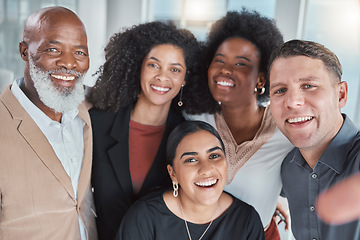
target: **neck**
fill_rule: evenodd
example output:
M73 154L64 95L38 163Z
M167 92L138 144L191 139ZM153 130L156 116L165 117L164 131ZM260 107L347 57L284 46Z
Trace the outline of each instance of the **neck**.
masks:
M160 106L147 104L139 99L134 108L131 114L131 120L135 121L142 124L147 125L156 126L160 126L165 125L168 115L170 108L171 101L169 104L165 106Z
M343 124L344 120L341 114L339 116L339 120L335 125L332 132L329 132L327 136L321 142L321 144L307 148L304 148L300 149L299 147L299 150L305 160L312 169L313 169L320 158L329 145L333 140L340 130Z
M256 104L245 106L229 107L225 105L221 105L222 113L223 117L233 136L238 145L246 141L252 140L255 136L261 125L262 120L265 108L261 107Z
M179 203L182 215L182 218L187 221L198 224L206 224L214 220L219 214L220 205L219 201L218 201L211 205L200 205L190 204L185 201L181 199L180 195L179 194L179 199L178 203Z

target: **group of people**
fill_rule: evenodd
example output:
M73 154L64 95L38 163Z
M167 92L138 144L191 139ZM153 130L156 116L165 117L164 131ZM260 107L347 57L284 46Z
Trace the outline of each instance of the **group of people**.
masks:
M25 62L24 77L16 80L2 92L0 100L0 239L125 239L262 239L271 240L280 239L274 214L278 212L288 217L277 202L279 195L286 197L289 203L292 231L296 239L360 239L360 211L351 211L360 194L351 197L352 201L337 200L350 192L356 193L360 163L360 132L340 109L346 105L348 91L347 83L341 80L342 68L337 56L322 45L311 41L293 40L284 43L282 35L272 20L257 13L245 10L230 12L213 24L204 43L199 42L190 31L178 28L171 23L151 22L133 26L113 35L105 48L105 62L98 72L98 80L85 96L82 80L89 67L89 57L85 27L75 13L63 7L48 7L35 12L26 19L23 38L19 45L20 55ZM327 216L339 203L344 203L342 214Z

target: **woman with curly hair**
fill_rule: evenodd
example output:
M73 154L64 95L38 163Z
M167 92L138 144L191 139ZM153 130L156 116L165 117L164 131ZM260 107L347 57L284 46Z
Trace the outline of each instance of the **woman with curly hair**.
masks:
M90 111L93 128L94 148L93 157L92 183L94 190L94 196L97 213L97 224L99 239L114 239L122 218L131 205L139 198L157 188L170 185L171 181L167 173L165 158L166 141L168 136L174 127L184 121L180 109L192 106L187 103L191 96L190 90L191 82L197 77L199 49L198 43L194 37L189 31L178 29L170 23L152 22L135 26L112 36L105 49L105 61L96 85L90 90L88 100L95 106Z
M277 202L282 186L280 175L281 163L285 156L293 147L277 128L272 118L270 110L267 106L269 102L269 82L267 76L267 66L271 51L283 42L283 38L273 21L255 12L250 12L244 9L240 12L228 12L227 15L213 24L206 40L205 53L207 72L207 79L202 79L203 84L208 86L197 90L202 91L200 104L190 109L186 113L198 115L187 115L191 119L201 120L211 123L218 131L225 145L228 167L228 178L225 190L254 207L259 212L265 231L266 239L281 239L273 216L277 206Z

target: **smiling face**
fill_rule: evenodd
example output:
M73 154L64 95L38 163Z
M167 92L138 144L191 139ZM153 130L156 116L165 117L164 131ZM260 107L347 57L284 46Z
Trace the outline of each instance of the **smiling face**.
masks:
M64 98L73 92L76 85L89 68L89 62L86 33L83 25L76 15L69 11L59 8L54 8L37 15L31 16L26 23L24 31L24 41L20 43L19 47L22 58L26 61L24 76L25 76L25 86L32 96L28 97L31 98L39 97L42 102L45 98L42 91L39 86L45 83L54 91L59 92ZM49 105L45 101L44 105Z
M205 130L201 130L199 131L185 136L180 142L176 150L173 166L168 165L168 169L171 179L180 184L179 195L183 203L188 202L186 203L201 205L210 205L217 202L223 190L227 175L227 164L224 152L218 139L211 133Z
M273 62L270 72L270 105L272 115L278 127L291 142L303 152L316 153L321 154L332 140L342 126L343 119L339 109L346 105L347 93L347 86L346 82L338 83L334 76L328 72L323 62L318 59L314 59L304 56L293 56L285 58L281 57Z
M181 86L185 85L186 63L181 49L170 44L164 44L153 47L143 60L141 71L141 92L139 95L139 100L144 101L151 105L170 106L172 99L179 93Z
M255 45L245 39L235 37L237 38L229 38L222 43L217 50L208 70L208 82L210 90L215 100L222 102L222 104L234 104L243 103L247 104L256 102L256 95L254 92L255 87L261 88L265 84L265 80L262 74L259 74L259 68L260 60L259 52Z

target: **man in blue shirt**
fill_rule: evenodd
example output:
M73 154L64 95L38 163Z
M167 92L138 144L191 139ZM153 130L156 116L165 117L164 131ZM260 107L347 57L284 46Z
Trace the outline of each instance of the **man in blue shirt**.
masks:
M348 90L347 83L341 80L342 70L341 65L335 54L323 46L314 42L298 40L292 40L282 45L273 53L270 63L270 89L271 111L277 125L284 135L297 147L287 155L282 165L281 174L283 185L283 195L288 199L292 224L292 230L296 239L360 239L360 219L341 225L331 225L324 222L318 217L315 206L316 198L320 193L341 180L359 171L360 163L360 135L358 130L347 116L339 110L346 105Z

